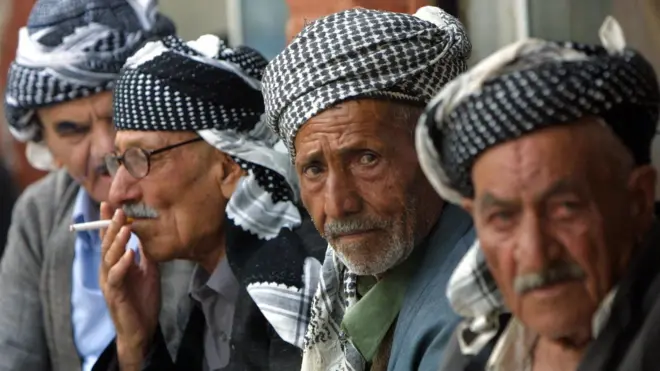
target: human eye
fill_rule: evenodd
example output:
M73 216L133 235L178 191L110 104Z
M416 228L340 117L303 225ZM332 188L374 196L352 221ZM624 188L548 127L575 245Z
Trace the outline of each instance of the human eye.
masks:
M316 163L314 163L303 166L302 171L303 175L307 178L311 179L315 179L316 178L322 174L323 170L321 165Z
M58 122L55 126L55 132L61 137L70 137L82 135L86 134L90 131L90 127L86 125L83 125L68 121Z
M551 208L551 214L553 218L558 219L569 219L574 217L582 208L583 203L576 198L572 197L568 197L554 201Z
M374 153L370 152L366 152L362 154L361 154L358 160L359 164L365 166L373 165L377 162L378 158Z
M488 213L487 218L487 222L494 227L501 230L506 229L510 227L514 224L516 218L516 214L513 210L503 209L497 209L499 210L494 210Z

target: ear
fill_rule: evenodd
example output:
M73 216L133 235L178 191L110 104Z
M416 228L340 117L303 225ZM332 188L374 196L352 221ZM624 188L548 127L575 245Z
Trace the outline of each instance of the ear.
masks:
M234 192L240 178L245 175L245 171L234 161L227 155L223 154L223 159L221 164L222 170L219 175L219 182L221 191L225 199L229 200Z
M638 221L638 225L643 229L638 232L645 233L648 229L654 217L655 209L655 201L656 171L652 165L644 165L634 169L629 178L628 187L631 197L631 217Z
M469 198L462 198L461 202L461 206L473 219L474 217L473 212L474 204L474 200Z

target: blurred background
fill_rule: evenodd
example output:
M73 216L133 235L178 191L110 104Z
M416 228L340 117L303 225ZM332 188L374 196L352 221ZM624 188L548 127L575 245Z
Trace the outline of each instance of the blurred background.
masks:
M356 6L411 13L423 5L435 5L460 18L467 28L473 44L472 63L476 62L503 46L524 37L539 37L553 39L567 39L589 42L598 42L598 29L606 15L613 15L622 24L628 44L639 50L654 63L656 72L660 72L660 0L291 0L160 0L161 10L176 22L180 35L187 40L203 34L216 34L233 45L243 44L256 48L270 59L276 55L306 22L330 13ZM34 0L0 0L0 86L4 87L7 68L14 56L18 28L24 25ZM6 163L15 176L21 189L45 175L31 168L24 158L24 146L11 140L6 123L0 124L0 160ZM654 163L660 167L660 142L656 138L654 145ZM0 105L0 121L5 119Z

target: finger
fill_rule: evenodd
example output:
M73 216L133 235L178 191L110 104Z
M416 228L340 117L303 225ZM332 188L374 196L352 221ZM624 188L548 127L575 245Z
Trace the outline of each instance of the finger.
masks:
M100 272L99 282L103 286L106 284L108 271L114 266L124 253L126 249L126 245L130 238L130 226L122 226L119 232L115 236L115 238L110 247L102 257L102 262ZM106 240L110 237L108 234Z
M106 288L115 289L121 289L125 281L127 274L133 263L134 255L133 249L127 249L120 258L115 265L112 266L108 272L106 286Z
M116 236L110 248L107 252L104 258L104 264L110 269L116 264L126 251L126 246L130 238L131 231L130 230L130 226L122 226L119 232Z
M100 209L100 220L107 220L112 218L112 213L113 211L111 206L106 202L101 202ZM99 232L100 234L100 239L103 240L105 234L106 228L102 228Z
M101 247L101 255L103 260L105 255L107 253L115 239L118 232L123 225L126 224L126 219L124 214L121 209L117 209L115 212L109 227L106 230L103 237Z

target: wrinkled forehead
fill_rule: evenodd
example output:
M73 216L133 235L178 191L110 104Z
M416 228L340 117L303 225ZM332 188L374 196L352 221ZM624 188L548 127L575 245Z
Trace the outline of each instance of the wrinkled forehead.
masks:
M477 158L472 167L472 178L476 197L486 194L497 194L510 198L519 197L525 194L537 196L558 186L587 187L592 175L598 166L598 160L604 159L604 151L617 149L609 145L615 140L609 130L596 120L588 119L579 122L554 126L525 135L517 139L505 142L487 150Z
M112 94L109 92L101 92L90 96L50 105L39 108L36 111L42 121L48 123L52 122L71 121L69 122L84 123L89 122L93 117L106 119L112 116Z
M149 131L127 130L118 130L115 139L115 149L119 151L123 151L129 148L136 147L148 150L156 149L194 138L197 134L192 131Z

